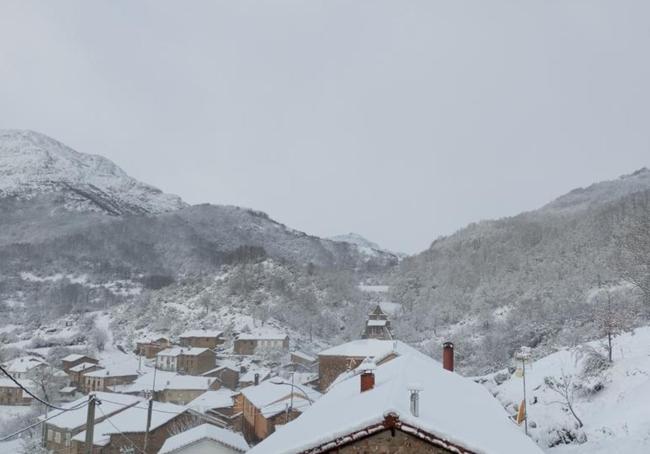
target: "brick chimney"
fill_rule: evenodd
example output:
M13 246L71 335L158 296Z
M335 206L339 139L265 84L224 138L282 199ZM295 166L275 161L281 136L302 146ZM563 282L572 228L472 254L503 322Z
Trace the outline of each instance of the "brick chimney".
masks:
M452 342L445 342L443 345L443 368L449 371L454 372L454 346Z
M375 383L375 376L373 370L364 370L360 376L360 390L362 393L369 390L373 390Z

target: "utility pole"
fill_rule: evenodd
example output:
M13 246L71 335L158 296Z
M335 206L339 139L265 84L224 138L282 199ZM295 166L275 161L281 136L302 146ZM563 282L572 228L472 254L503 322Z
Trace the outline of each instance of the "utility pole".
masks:
M86 431L85 446L86 444L85 454L92 454L93 448L93 442L95 419L95 412L96 398L94 394L90 394L87 412Z
M515 358L522 362L523 393L523 400L522 404L524 408L523 409L523 414L525 430L525 434L528 435L528 428L527 405L526 377L526 363L531 357L530 347L522 347L520 351L516 353Z
M146 430L145 432L143 450L144 454L147 454L148 442L149 434L151 425L152 413L153 401L153 397L149 396L148 404L147 417Z

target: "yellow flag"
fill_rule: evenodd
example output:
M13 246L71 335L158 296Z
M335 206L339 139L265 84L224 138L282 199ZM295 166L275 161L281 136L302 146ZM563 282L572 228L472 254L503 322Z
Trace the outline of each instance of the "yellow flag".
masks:
M526 415L526 404L524 400L523 399L519 407L516 422L517 420L517 424L521 424L525 419Z

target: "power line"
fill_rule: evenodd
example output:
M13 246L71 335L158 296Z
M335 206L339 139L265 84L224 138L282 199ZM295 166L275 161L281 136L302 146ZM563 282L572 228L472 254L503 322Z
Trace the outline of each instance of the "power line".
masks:
M16 436L42 424L60 415L60 412L37 422L29 426L19 430L9 435L0 438L0 442L6 441ZM88 402L84 402L82 406L88 405ZM82 407L77 407L80 408Z
M105 418L104 420L106 421L126 440L136 449L140 452L144 454L146 454L147 453L140 448L124 434L122 432L110 419L103 411L101 408L101 406L97 406L100 412Z
M27 394L39 402L53 409L59 410L63 412L68 411L74 410L86 404L81 404L77 406L68 408L56 406L42 399L33 393L24 386L7 371L0 365L0 370L12 381Z

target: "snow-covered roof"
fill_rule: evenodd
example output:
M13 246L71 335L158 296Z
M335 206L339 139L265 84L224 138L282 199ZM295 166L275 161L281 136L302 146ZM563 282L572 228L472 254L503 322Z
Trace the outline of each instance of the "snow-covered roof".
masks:
M195 348L177 347L173 347L161 351L157 353L157 356L178 356L182 355L187 356L195 356L203 353L210 350L206 348Z
M86 362L84 362L70 368L69 371L74 372L81 372L87 369L89 369L95 367L102 367L98 365L98 364Z
M319 356L337 356L358 358L373 357L376 361L380 361L391 354L396 353L398 354L412 350L413 348L399 341L372 339L356 340L327 349L319 353Z
M123 434L145 432L146 428L148 407L144 402L127 409L111 417L109 421L103 421L95 426L93 438L93 444L99 446L104 446L110 442L110 436L113 434L125 433ZM151 422L150 430L154 430L168 422L186 411L185 407L167 403L163 403L154 401ZM73 440L81 441L85 441L86 433L83 431L73 437ZM102 404L101 410L105 412Z
M270 405L286 400L293 393L294 399L310 400L315 401L322 395L317 391L305 386L296 387L291 385L289 381L275 377L274 379L263 382L256 386L251 386L244 388L241 392L249 402L266 414ZM284 403L280 408L284 409Z
M231 407L233 404L233 397L235 393L224 388L212 391L207 391L196 398L187 404L187 407L200 413L204 413L211 409L218 408Z
M155 374L155 383L156 391L169 390L207 390L216 380L216 378L184 375L181 375L174 372L160 371L152 371L140 376L131 384L114 386L112 390L127 393L134 393L148 391L152 390Z
M36 367L43 365L47 365L45 361L35 356L26 356L20 357L7 362L4 368L13 373L24 373L29 371Z
M309 362L314 362L318 359L313 356L300 351L295 351L291 353L292 355L300 358L305 360Z
M94 394L101 403L102 412L107 415L110 415L123 410L129 406L137 404L143 400L139 397L122 394L99 392ZM55 415L53 419L49 420L48 423L57 427L70 430L79 428L85 426L87 417L87 406L68 411L55 410L47 416ZM88 397L86 396L61 406L65 408L71 408L88 401ZM97 411L94 418L99 419L103 416ZM45 419L44 415L41 419Z
M138 365L126 364L122 364L114 366L108 367L105 369L101 369L90 372L84 375L87 377L95 377L99 378L104 377L118 377L135 376L139 375L138 369Z
M76 354L70 354L63 358L62 357L62 361L71 362L73 362L83 358L87 356L86 355Z
M170 454L176 452L180 449L202 440L211 440L240 452L248 451L249 447L245 440L240 434L208 424L203 424L171 437L167 439L158 453L161 454Z
M269 369L261 368L259 369L250 369L245 373L240 375L239 381L245 383L250 383L254 382L255 378L255 374L259 374L259 380L262 381L269 377L271 371Z
M223 332L218 330L200 330L194 329L196 330L189 330L183 333L178 337L182 338L205 337L219 337L223 335Z
M77 389L76 387L72 386L67 386L62 388L58 391L61 393L72 393L76 391Z
M387 320L368 320L367 322L367 326L386 326L387 324Z
M375 425L379 430L387 415L394 414L401 423L402 430L417 434L428 434L439 440L456 445L478 454L541 454L541 450L509 419L505 411L485 388L457 374L444 370L439 363L414 350L377 367L375 371L375 388L364 392L360 392L360 377L353 372L334 386L304 414L267 438L251 450L249 454L271 453L278 454L291 454L318 447ZM419 390L419 416L414 416L410 410L410 391L416 382Z
M238 340L284 340L288 338L288 335L285 333L270 327L263 328L254 328L251 332L247 333L240 333L237 337Z

